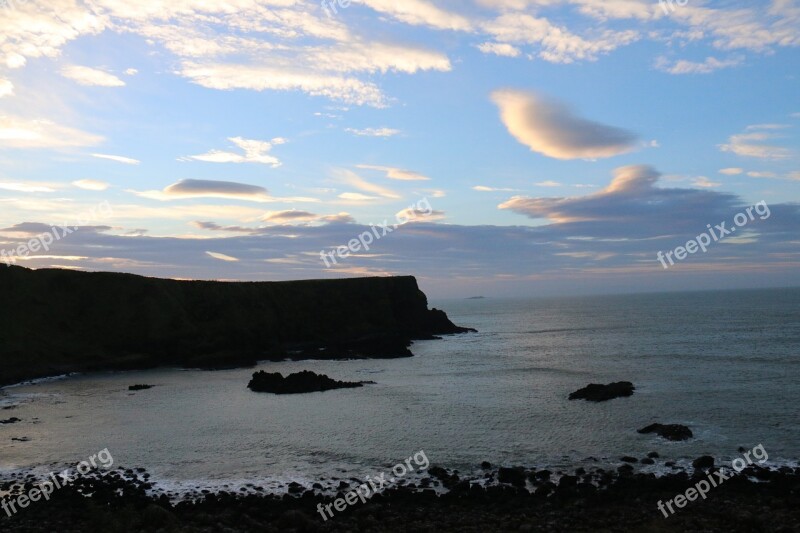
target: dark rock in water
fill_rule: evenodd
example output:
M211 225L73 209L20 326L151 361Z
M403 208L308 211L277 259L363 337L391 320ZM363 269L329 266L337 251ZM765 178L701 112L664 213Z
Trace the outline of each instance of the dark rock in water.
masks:
M687 426L676 424L669 424L667 425L655 423L638 430L638 433L643 434L655 433L664 438L674 441L682 441L693 437L693 433Z
M31 439L28 437L22 437L20 438L14 437L11 438L12 441L23 442L29 442Z
M502 483L507 483L517 487L524 487L526 478L524 469L520 467L513 468L501 467L498 472L498 481Z
M637 463L638 461L638 459L634 457L628 456L624 456L620 459L622 462L631 463Z
M711 456L702 456L694 460L692 464L694 468L699 469L706 469L713 468L715 463L715 459Z
M253 374L253 379L249 382L248 387L255 392L264 392L278 394L290 394L320 392L337 389L362 387L364 382L345 382L335 380L327 376L308 371L303 371L289 375L284 378L281 373L268 373L264 371L260 371Z
M655 464L655 463L654 459L647 457L649 458L644 458L639 461L643 464L647 465L651 465Z
M137 385L132 385L128 387L129 392L130 391L136 391L145 390L149 389L153 387L152 385L140 384L135 384Z
M491 469L492 466L490 462L486 461L483 461L481 464L481 468L485 470L490 469Z
M0 424L4 424L3 425L7 424L11 424L16 423L21 421L21 419L15 417L11 417L11 418L4 420L0 420Z
M653 459L660 458L660 456L658 452L651 452L649 453L648 453L647 457Z
M579 399L583 399L594 402L602 402L621 397L627 397L633 395L635 387L631 382L623 381L605 385L601 384L591 384L570 394L569 397L570 400Z

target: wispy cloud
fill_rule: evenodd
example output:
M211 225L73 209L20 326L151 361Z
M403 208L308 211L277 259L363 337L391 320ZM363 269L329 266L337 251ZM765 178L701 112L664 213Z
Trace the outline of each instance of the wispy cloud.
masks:
M94 153L92 157L109 160L125 164L132 165L136 165L141 164L139 160L127 157L115 155L102 154Z
M64 77L71 79L81 85L88 86L113 87L121 87L126 85L124 81L112 74L102 70L84 66L69 65L62 68L61 73Z
M403 132L396 129L384 127L379 128L367 128L361 129L347 128L344 130L357 136L378 137L390 137L398 135Z
M655 65L657 69L668 73L677 75L686 74L709 74L722 69L740 66L744 61L744 56L738 56L727 59L718 59L714 57L707 57L703 62L695 62L687 60L681 60L671 61L662 55L656 61Z
M78 188L86 190L99 191L103 191L108 189L110 185L107 183L102 181L89 179L84 179L80 180L72 181L72 185Z
M281 166L281 161L268 153L272 150L273 146L283 144L287 141L283 138L275 138L269 141L250 140L239 137L232 137L227 139L242 150L244 154L227 151L217 150L212 150L204 154L187 156L185 159L216 163L257 163L270 165L274 168Z
M364 169L375 170L383 172L387 178L402 181L428 181L430 178L420 173L414 171L393 167L361 164L356 166L357 168Z
M768 133L768 131L783 128L775 128L774 125L754 125L748 127L746 133L737 134L730 137L728 143L719 145L720 150L724 152L730 152L742 156L763 159L781 160L790 158L794 153L791 149L766 143L769 141L783 137L774 133Z
M103 137L79 130L71 127L58 124L48 119L31 119L7 115L1 115L0 120L0 147L23 148L48 148L59 149L92 146L99 144L103 141Z

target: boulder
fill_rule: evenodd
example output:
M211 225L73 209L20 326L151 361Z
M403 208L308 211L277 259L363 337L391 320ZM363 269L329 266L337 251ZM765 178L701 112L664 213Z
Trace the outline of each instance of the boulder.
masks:
M632 395L636 387L630 382L622 381L604 385L602 384L591 384L570 394L569 397L570 400L581 399L594 402L602 402L621 397L627 397Z
M638 430L638 433L643 434L655 433L660 436L668 440L675 441L682 441L693 437L693 433L687 426L676 424L661 424L655 423Z

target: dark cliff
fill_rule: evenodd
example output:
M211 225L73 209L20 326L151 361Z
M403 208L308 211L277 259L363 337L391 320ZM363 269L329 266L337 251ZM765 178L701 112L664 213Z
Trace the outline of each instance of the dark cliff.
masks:
M178 366L216 368L247 365L261 359L308 358L391 357L411 356L407 347L413 339L430 338L435 335L468 331L453 324L442 311L428 309L426 296L419 289L414 276L279 282L226 282L165 280L118 273L92 273L63 270L31 270L18 267L1 267L0 272L0 363L0 384L74 371Z

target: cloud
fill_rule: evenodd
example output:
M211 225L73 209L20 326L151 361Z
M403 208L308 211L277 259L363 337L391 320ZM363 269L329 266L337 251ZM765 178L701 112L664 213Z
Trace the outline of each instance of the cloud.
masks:
M14 95L14 86L11 81L6 79L0 78L0 98Z
M399 130L390 128L383 127L381 128L368 128L362 129L346 128L345 131L353 134L358 136L381 137L390 137L398 135L403 132Z
M535 152L554 158L564 160L586 158L605 158L627 153L636 148L637 140L636 136L627 131L588 120L575 115L571 109L560 103L546 99L534 93L516 90L506 89L493 92L492 99L499 108L502 121L512 136Z
M4 182L0 181L0 190L5 190L18 192L33 193L43 192L46 193L55 192L55 188L48 184L44 184L25 182Z
M365 195L361 193L345 192L338 195L338 199L339 198L343 200L361 202L375 200L379 199L377 197Z
M507 43L496 43L486 42L477 46L478 49L485 54L493 54L498 56L511 57L517 57L521 55L521 51L517 48Z
M728 175L738 175L743 173L744 169L736 167L731 167L729 168L724 168L719 170L720 175L721 174Z
M346 169L340 169L337 173L339 181L349 186L365 192L385 198L394 199L402 198L399 194L385 187L369 182L354 172ZM365 200L371 198L366 196L358 197L351 195L347 198L342 195L338 197L345 199L351 199Z
M468 18L442 9L425 0L406 0L399 2L392 0L355 0L381 13L387 14L400 21L410 25L421 25L443 30L468 31L472 30L472 25Z
M206 198L224 198L244 200L258 202L269 202L277 200L270 196L267 190L263 187L228 181L219 181L188 179L184 179L167 187L162 191L147 191L143 192L129 191L142 197L159 200Z
M778 176L776 173L767 171L751 171L746 173L749 177L760 178L777 178Z
M105 182L97 180L87 179L80 180L72 181L72 185L81 189L87 190L98 191L103 191L109 189L109 184Z
M282 138L275 138L270 141L248 140L241 137L232 137L227 139L245 152L242 154L217 150L213 150L205 154L188 156L186 159L208 162L219 163L257 163L270 165L274 168L281 166L281 162L275 157L267 153L276 145L283 144L287 141Z
M112 74L101 70L83 66L69 65L61 68L61 74L65 77L71 79L81 85L88 86L113 87L120 87L125 86L125 82Z
M355 166L358 168L375 170L384 172L387 178L390 179L402 181L427 181L431 179L424 175L414 171L402 169L394 167L379 166L373 165L360 164Z
M7 115L0 115L0 147L23 148L47 148L60 149L91 146L99 144L103 141L103 137L85 132L71 127L60 125L46 119L30 119Z
M747 128L747 133L732 135L727 143L719 145L720 150L724 152L730 152L740 156L774 160L778 160L787 159L793 156L794 152L788 148L767 144L766 141L781 138L781 136L773 133L767 133L767 131L777 129L772 125L754 125Z
M205 253L212 258L227 262L238 262L240 259L225 254L214 252L206 251Z
M515 191L515 189L505 188L496 188L485 186L480 185L472 187L473 190L481 192L510 192Z
M719 182L714 182L710 180L706 177L701 176L694 179L692 184L696 187L705 188L714 188L723 185Z
M387 105L386 99L380 90L374 83L362 81L356 78L332 74L318 73L306 70L296 70L266 66L237 64L185 62L179 71L180 75L205 88L221 90L246 89L256 91L272 90L277 91L289 91L298 90L313 96L320 96L356 105L367 105L380 108Z
M109 160L125 164L132 165L136 165L141 164L139 160L123 156L102 154L94 153L96 154L92 154L91 153L92 157Z
M744 61L744 56L739 56L728 59L722 60L712 57L708 57L702 62L694 62L686 60L678 60L671 63L667 58L662 56L657 59L655 65L657 69L668 73L677 75L684 74L709 74L721 69L735 67L741 65Z
M138 70L134 68L129 68L125 70L125 74L129 76L134 76L138 74Z
M558 182L550 180L539 182L538 182L534 185L541 187L558 187L562 186L562 184Z
M640 39L639 33L633 29L618 32L606 29L597 31L590 37L583 37L571 32L567 27L554 25L548 19L521 13L504 13L493 20L482 23L482 29L500 43L521 45L527 44L539 47L538 56L547 62L568 64L577 61L595 61L600 56L611 52L619 47L627 45Z

